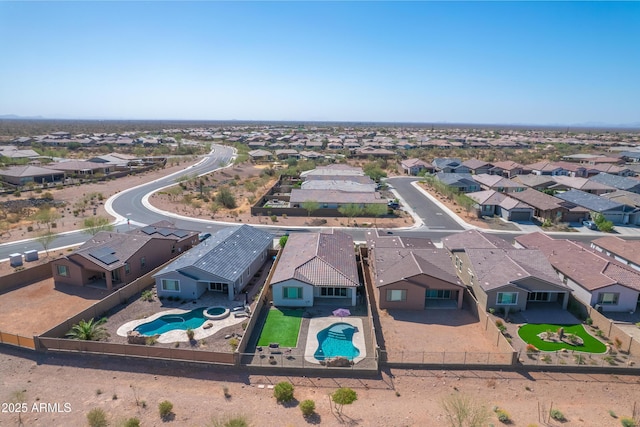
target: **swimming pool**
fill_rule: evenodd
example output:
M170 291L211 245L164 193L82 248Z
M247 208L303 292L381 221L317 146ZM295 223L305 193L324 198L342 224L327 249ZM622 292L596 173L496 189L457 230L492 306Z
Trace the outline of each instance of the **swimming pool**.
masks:
M201 307L184 313L164 315L150 322L144 323L136 327L134 330L145 336L151 336L168 332L174 330L184 330L197 328L203 325L208 320L204 314L206 310Z
M345 357L350 361L360 355L360 351L353 343L353 336L356 331L355 327L347 323L342 322L335 323L317 333L317 337L319 345L314 355L316 360L323 360L340 356Z

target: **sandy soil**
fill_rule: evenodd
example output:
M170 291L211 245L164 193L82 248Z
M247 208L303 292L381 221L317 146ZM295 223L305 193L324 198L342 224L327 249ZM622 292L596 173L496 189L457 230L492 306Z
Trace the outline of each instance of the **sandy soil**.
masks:
M145 426L175 425L180 426L205 426L214 418L243 414L254 426L301 426L312 424L331 426L447 426L441 400L453 394L463 394L491 409L496 406L508 411L515 427L534 425L604 427L620 426L620 420L612 417L609 410L618 417L630 416L637 396L640 377L592 374L526 373L472 371L433 371L391 370L376 378L305 377L276 375L261 375L214 367L131 360L126 361L87 355L38 355L35 359L24 351L3 347L0 356L0 402L11 402L21 390L28 410L20 417L26 426L86 426L86 413L93 408L103 408L113 425L129 417L138 417ZM311 399L315 400L317 416L305 421L298 409L290 405L277 405L269 386L280 381L289 381L294 384L296 401ZM340 386L351 387L358 393L358 401L345 408L342 420L330 406L328 395ZM162 422L158 414L158 403L166 399L173 403L175 416L171 422ZM18 414L9 412L6 404L0 414L0 425L18 425ZM33 403L59 403L62 413L36 412ZM561 411L569 421L543 423L551 406ZM501 426L493 412L489 422ZM224 398L223 387L228 387L230 398ZM69 412L63 412L65 403L69 404Z

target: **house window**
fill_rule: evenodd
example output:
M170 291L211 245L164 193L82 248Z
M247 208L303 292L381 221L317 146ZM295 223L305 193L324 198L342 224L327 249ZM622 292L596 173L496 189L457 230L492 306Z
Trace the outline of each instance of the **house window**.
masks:
M131 270L130 265L128 262L125 262L124 266L125 274L130 274Z
M144 268L146 264L146 259L145 257L141 257L140 260L140 264L141 268Z
M406 290L387 290L387 301L406 301Z
M599 293L598 296L598 304L607 305L618 305L619 293Z
M426 298L429 299L450 299L451 297L451 291L449 290L442 290L430 289L426 291Z
M68 277L69 275L69 271L67 266L65 265L57 265L57 274L60 276Z
M283 287L283 299L302 299L303 291L302 287Z
M179 280L167 279L162 279L161 283L161 287L163 291L179 292L180 291L180 287Z
M458 256L456 256L456 265L459 271L462 271L462 262Z
M323 296L347 297L347 290L348 289L344 288L322 287L320 290L320 295Z
M518 293L516 292L499 292L497 295L497 304L500 305L516 305L517 303L518 297Z
M210 282L209 285L209 290L212 291L219 292L228 293L228 284L226 283Z

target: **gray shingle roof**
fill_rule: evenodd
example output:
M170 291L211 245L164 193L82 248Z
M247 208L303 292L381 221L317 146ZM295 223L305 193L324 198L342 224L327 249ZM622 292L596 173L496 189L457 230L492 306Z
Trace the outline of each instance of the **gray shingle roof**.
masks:
M638 193L640 193L640 180L604 173L600 173L588 179L589 180L612 187L623 190L626 190Z
M212 274L230 281L235 281L263 251L273 243L273 235L245 224L246 225L225 228L215 233L208 239L188 251L154 275L154 277L162 275L170 271L178 271L191 267L201 270L207 273Z
M578 190L572 190L562 193L556 194L556 197L583 207L592 211L598 212L602 212L616 210L622 211L625 207L625 205L609 200L605 198ZM631 211L632 207L627 207L627 210Z
M69 254L68 258L79 256L103 268L108 271L116 269L123 266L132 256L153 239L153 237L142 235L133 235L129 234L103 231L97 233L76 250ZM102 262L108 259L97 255L101 253L108 253L112 262Z
M458 250L465 250L468 248L485 248L489 249L496 248L512 249L513 247L510 243L498 237L480 232L476 230L470 230L450 235L442 239L442 242L445 248L452 252Z

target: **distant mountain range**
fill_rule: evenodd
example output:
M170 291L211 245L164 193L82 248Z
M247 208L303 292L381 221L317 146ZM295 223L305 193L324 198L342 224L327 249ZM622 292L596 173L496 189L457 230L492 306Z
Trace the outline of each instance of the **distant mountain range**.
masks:
M588 122L567 124L559 123L536 124L528 123L471 123L440 121L434 122L391 122L383 121L379 122L371 121L339 121L323 120L319 121L307 120L283 120L279 121L271 120L223 120L215 119L209 120L165 119L135 119L108 117L60 117L54 118L39 116L23 116L12 114L0 115L0 119L21 120L88 120L121 121L133 121L164 122L169 121L188 122L192 121L197 122L227 122L231 121L261 123L284 123L288 122L293 123L365 123L369 125L411 124L415 125L422 124L444 125L454 127L457 125L463 125L466 127L475 125L483 127L490 126L497 126L506 127L510 126L525 127L530 126L544 128L548 127L553 128L560 128L609 129L640 129L640 122L618 124L614 124L602 122Z

